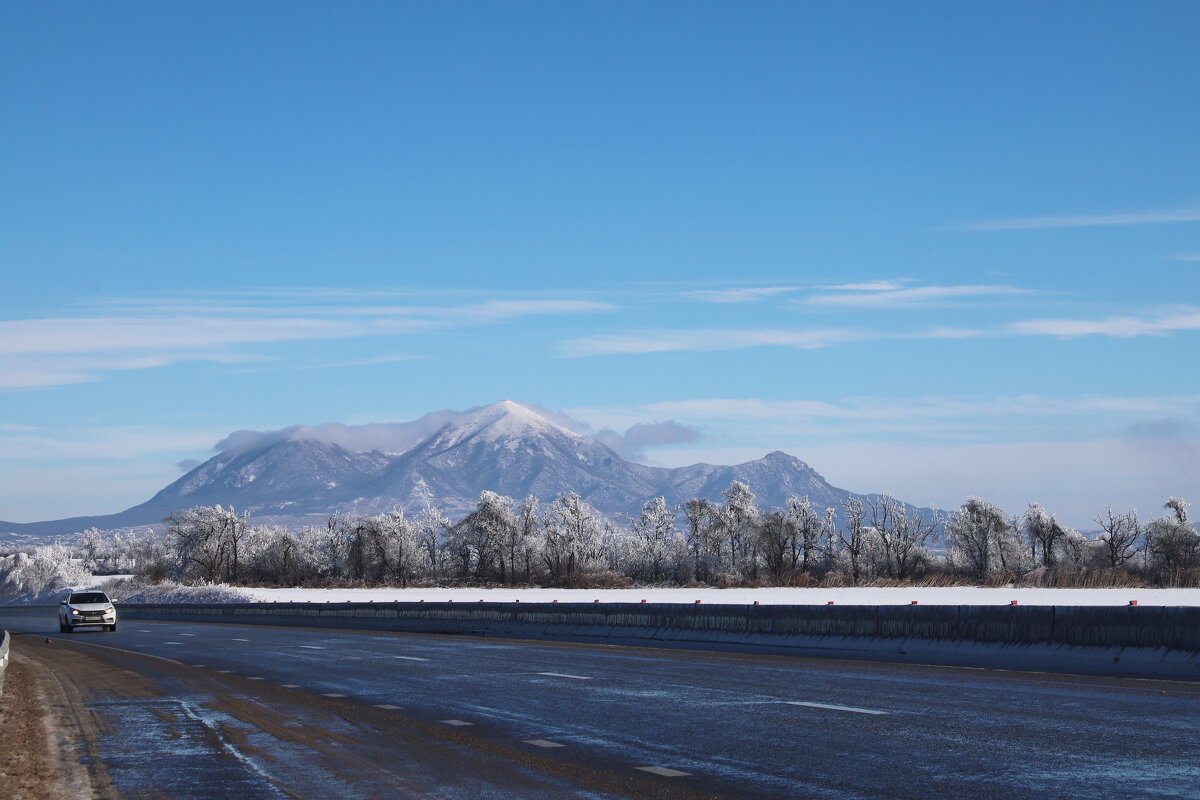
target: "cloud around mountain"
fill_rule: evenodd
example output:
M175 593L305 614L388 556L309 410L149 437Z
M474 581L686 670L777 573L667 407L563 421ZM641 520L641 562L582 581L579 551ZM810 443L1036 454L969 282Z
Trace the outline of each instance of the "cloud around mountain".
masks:
M220 453L239 454L262 450L284 442L309 441L338 446L352 453L381 452L395 455L405 452L449 424L455 423L486 407L481 406L459 411L448 409L429 413L410 421L391 423L296 425L270 431L240 430L234 432L214 444L213 450ZM647 448L694 442L700 438L700 431L674 420L635 424L622 433L607 427L594 433L591 424L558 411L531 404L522 404L542 417L568 430L594 439L606 445L624 458L637 461L645 458ZM187 461L176 465L185 472L198 466L199 462Z
M634 424L622 434L609 428L605 428L597 432L593 438L605 444L624 458L639 461L645 458L647 448L651 447L694 442L700 438L700 431L672 419L663 422Z

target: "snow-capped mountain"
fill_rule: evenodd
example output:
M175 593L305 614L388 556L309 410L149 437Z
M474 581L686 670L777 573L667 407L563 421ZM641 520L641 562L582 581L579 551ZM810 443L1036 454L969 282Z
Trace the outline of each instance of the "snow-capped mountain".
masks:
M453 517L473 507L481 491L490 490L519 499L531 494L546 502L574 490L600 511L610 514L634 514L644 500L663 494L672 505L697 496L718 502L732 480L747 482L762 508L783 508L788 497L807 495L818 505L838 506L852 493L829 485L816 471L795 457L777 451L755 461L733 466L699 464L673 469L646 466L625 460L603 443L566 428L526 406L507 400L478 409L440 417L435 432L403 447L351 452L316 428L293 428L272 436L230 436L228 448L175 481L145 503L114 515L24 524L0 523L0 531L46 535L68 533L88 527L113 528L155 523L173 510L218 503L249 511L255 518L270 517L297 520L340 510L359 514L401 507L416 509L428 500Z

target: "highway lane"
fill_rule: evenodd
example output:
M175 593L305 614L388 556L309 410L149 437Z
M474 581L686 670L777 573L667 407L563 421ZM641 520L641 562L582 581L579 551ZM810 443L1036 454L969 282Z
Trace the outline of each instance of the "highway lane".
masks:
M130 670L152 673L167 663L92 647L97 644L182 662L151 678L166 697L197 692L194 675L217 681L190 701L193 714L229 713L229 703L248 702L269 710L285 708L305 726L345 738L342 750L376 764L374 734L346 727L348 719L388 717L386 736L418 755L401 779L444 796L621 796L824 797L1198 797L1200 791L1200 688L1194 684L1090 678L625 647L312 629L125 621L118 633L58 634L52 611L0 612L0 626L48 639ZM329 775L312 767L295 741L285 745L241 717L254 733L219 745L237 763L234 772L308 797ZM371 796L382 777L342 777L339 791L345 796ZM118 786L123 768L102 753ZM116 720L113 730L136 729L138 719ZM420 764L439 765L422 775Z

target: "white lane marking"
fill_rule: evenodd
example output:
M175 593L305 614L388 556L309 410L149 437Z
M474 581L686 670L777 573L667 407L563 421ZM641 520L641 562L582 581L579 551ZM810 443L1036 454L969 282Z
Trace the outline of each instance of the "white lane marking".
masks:
M163 643L170 645L181 645L182 643L175 641L166 641Z
M389 704L378 704L374 706L379 709L390 710L398 710L403 707Z
M250 641L249 639L239 638L233 638L232 641L248 642Z
M191 637L195 636L195 634L189 633L179 633L178 635L187 637Z
M224 674L233 674L233 670L218 670L219 673Z
M590 676L586 676L549 672L539 672L534 674L545 676L581 680L589 680L594 679Z
M816 708L849 712L872 715L887 715L891 712L854 707L805 701L786 701L787 704Z
M192 667L197 668L205 668L206 665L200 664L193 664Z
M153 631L146 629L145 629L138 629L138 632L144 632L148 633Z
M322 696L333 698L343 698L347 696L344 694L334 693L322 693Z
M298 647L308 649L313 649L322 650L326 648L319 646L303 645L299 645Z
M283 684L280 688L284 688L293 689L300 688L300 686L295 684Z
M430 660L428 658L424 658L408 656L402 656L398 655L396 656L392 656L396 659L415 661L426 662Z
M447 719L445 720L440 720L441 723L451 726L471 726L475 724L470 722L454 719Z
M660 766L642 766L635 769L642 771L666 777L678 777L691 775L691 773Z
M262 677L254 676L252 677L247 677L247 680L254 681L261 681L265 679Z
M542 739L533 739L529 740L522 740L527 744L543 748L553 748L564 747L564 744Z

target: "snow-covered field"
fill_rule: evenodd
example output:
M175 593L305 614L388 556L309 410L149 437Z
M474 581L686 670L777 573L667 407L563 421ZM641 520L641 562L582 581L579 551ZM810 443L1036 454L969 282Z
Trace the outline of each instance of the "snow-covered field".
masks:
M1126 605L1133 599L1141 606L1200 606L1200 589L1071 589L955 587L947 588L765 588L761 589L663 588L572 590L564 589L487 589L460 588L390 589L279 589L238 587L238 591L259 602L436 602L513 602L561 602L588 603L598 600L604 603L693 603L698 600L705 604L813 605L823 605L831 601L841 605L906 605L914 601L924 605L1007 605L1014 600L1023 605L1096 606Z

